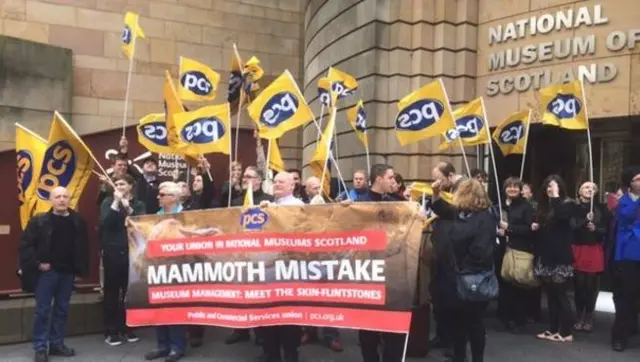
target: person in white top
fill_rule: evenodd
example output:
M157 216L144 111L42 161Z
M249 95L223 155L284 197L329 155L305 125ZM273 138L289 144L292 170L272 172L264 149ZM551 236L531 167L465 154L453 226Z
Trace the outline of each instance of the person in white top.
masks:
M292 174L287 172L279 172L274 179L273 188L274 203L278 205L304 205L303 201L293 196L293 192L295 187L295 183L294 178ZM264 201L260 203L261 208L267 206L273 203L268 201Z

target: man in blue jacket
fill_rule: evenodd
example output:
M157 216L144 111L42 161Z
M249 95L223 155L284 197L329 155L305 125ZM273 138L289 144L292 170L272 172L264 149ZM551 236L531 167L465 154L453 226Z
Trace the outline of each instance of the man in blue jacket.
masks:
M619 200L616 210L616 216L617 220L615 246L615 258L613 276L614 301L616 310L615 320L612 332L612 346L615 351L623 352L626 348L628 340L637 322L638 304L640 297L640 242L640 167L633 167L625 171L622 178L623 186L629 188Z

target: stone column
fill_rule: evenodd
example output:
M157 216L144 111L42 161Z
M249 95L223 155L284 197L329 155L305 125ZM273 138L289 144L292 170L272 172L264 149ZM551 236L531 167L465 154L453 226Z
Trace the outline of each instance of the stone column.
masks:
M383 162L391 164L407 180L427 180L431 178L431 169L440 160L452 161L460 171L464 172L460 149L455 147L445 152L438 151L439 139L435 138L405 147L400 146L394 132L394 121L397 111L397 103L402 97L435 79L442 78L447 89L453 108L475 98L476 86L477 0L358 0L332 1L310 0L305 9L304 93L314 112L319 113L320 107L317 95L317 80L326 74L330 65L356 76L360 85L355 95L340 101L337 119L339 164L346 179L351 180L353 170L366 167L365 150L348 124L344 110L352 106L361 98L364 102L370 129L369 139L372 164ZM311 123L303 131L303 160L305 174L310 174L307 165L315 150L316 128ZM472 168L476 166L475 147L466 150Z

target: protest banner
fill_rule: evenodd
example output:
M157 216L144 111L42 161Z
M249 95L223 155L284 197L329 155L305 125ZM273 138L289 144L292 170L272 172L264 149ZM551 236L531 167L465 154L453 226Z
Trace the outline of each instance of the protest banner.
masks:
M190 324L245 328L276 325L326 326L405 333L409 330L416 283L422 224L416 203L398 202L394 203L360 203L347 206L335 204L304 206L272 206L264 208L235 208L194 211L165 215L148 215L131 218L128 223L130 250L130 275L127 302L127 325L132 326Z

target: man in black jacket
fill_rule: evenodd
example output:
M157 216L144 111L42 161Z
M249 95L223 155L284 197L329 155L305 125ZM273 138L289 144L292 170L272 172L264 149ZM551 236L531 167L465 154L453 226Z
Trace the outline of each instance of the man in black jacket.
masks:
M242 176L242 184L244 191L241 195L232 200L231 206L243 206L246 190L250 187L252 188L253 194L254 205L258 205L263 201L268 201L272 202L274 199L272 195L266 193L262 190L263 174L261 171L254 166L248 166L245 170ZM233 344L250 340L250 329L234 329L225 342L227 344ZM260 328L256 328L254 331L256 335L256 342L261 344Z
M403 360L404 345L406 334L360 330L359 335L362 356L364 362L376 362L381 361L378 350L382 339L383 345L382 362L388 362L399 361ZM355 202L374 202L395 201L387 195L392 193L393 189L396 184L394 170L390 165L380 164L372 165L370 172L370 182L371 186L367 192L359 195Z
M104 268L104 298L103 302L105 331L105 343L114 346L122 344L121 336L131 343L138 341L138 337L126 326L125 309L124 299L127 291L129 259L127 230L125 224L125 220L128 216L145 215L145 205L132 197L132 189L135 182L131 176L125 175L114 178L115 190L112 196L106 198L102 203L100 212L101 250Z
M87 224L80 215L69 208L70 194L64 187L57 187L51 191L50 198L52 208L49 212L36 215L28 223L21 237L19 251L19 265L22 272L23 290L35 293L36 303L33 330L33 344L36 362L48 362L48 355L70 357L75 356L75 351L64 344L64 336L68 311L75 278L88 275L89 265ZM50 309L53 300L54 308Z

